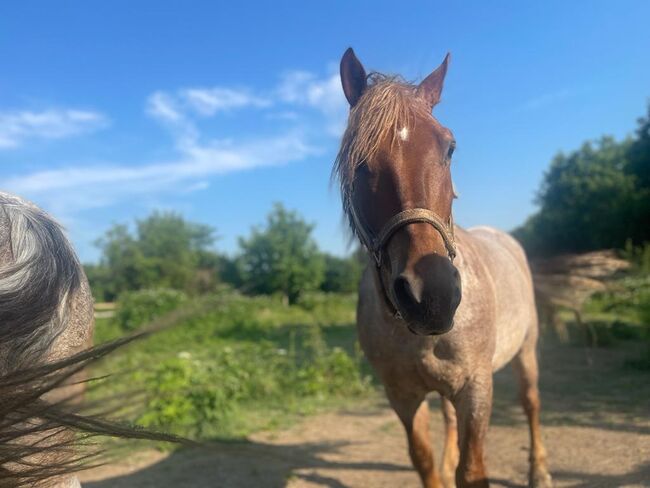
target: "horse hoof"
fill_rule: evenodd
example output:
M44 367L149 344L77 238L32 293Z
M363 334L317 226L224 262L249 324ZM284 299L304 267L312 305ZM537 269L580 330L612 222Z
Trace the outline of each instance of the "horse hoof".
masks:
M551 475L545 470L538 470L532 473L531 473L529 485L530 488L553 488L553 485Z

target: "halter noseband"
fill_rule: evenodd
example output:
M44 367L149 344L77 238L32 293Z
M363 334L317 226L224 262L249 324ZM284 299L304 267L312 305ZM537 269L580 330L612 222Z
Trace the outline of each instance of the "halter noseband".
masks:
M452 262L456 255L455 239L453 225L453 219L450 213L449 221L446 223L435 213L429 209L419 208L407 209L400 212L389 219L376 236L371 235L368 231L361 223L357 215L353 205L349 206L356 230L363 244L372 255L378 269L382 264L382 252L391 236L401 228L413 223L427 223L431 225L438 231L444 242L449 257Z
M377 235L373 237L361 223L352 204L350 210L354 223L355 228L364 246L374 258L377 271L381 268L383 260L382 252L392 235L401 228L413 223L428 223L436 229L443 239L449 259L453 262L457 254L456 249L452 214L447 224L435 213L428 209L418 208L403 210L388 220ZM401 320L402 316L394 302L392 295L386 289L379 271L377 278L385 299L386 304L395 318Z

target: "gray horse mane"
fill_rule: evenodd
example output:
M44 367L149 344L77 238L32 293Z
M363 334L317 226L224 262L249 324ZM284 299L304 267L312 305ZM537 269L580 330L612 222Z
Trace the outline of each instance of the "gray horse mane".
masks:
M32 204L15 196L0 192L0 371L4 374L28 365L33 366L41 361L58 335L65 329L68 319L69 299L79 287L82 281L83 271L70 243L57 223L43 211Z
M173 325L186 316L180 313L171 314L150 328L112 342L84 350L73 355L53 360L49 352L58 336L75 320L72 300L83 287L83 270L70 243L57 223L36 206L15 196L0 192L0 487L28 486L45 488L57 485L61 479L98 461L102 451L85 445L85 441L95 436L109 436L122 438L191 443L167 434L148 431L110 420L91 412L115 413L123 406L134 402L134 398L103 398L94 403L82 401L81 392L69 393L61 388L79 380L78 373L121 346ZM55 399L50 392L58 392Z
M33 488L50 488L57 485L60 475L68 475L105 462L103 458L104 451L88 441L96 436L109 436L114 438L135 439L180 443L189 446L198 446L194 442L164 433L150 431L105 418L101 415L93 414L92 410L99 410L105 413L118 412L134 399L120 396L112 398L101 398L94 403L85 402L78 404L79 394L64 397L53 403L41 399L47 394L56 390L70 380L73 376L117 349L172 325L185 316L176 314L169 316L148 329L80 352L72 356L40 365L16 369L8 374L0 374L0 437L0 487L29 486Z

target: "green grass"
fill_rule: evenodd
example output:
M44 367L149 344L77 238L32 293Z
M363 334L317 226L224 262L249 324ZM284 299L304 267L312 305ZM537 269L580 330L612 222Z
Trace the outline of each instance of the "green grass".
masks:
M354 406L377 398L378 388L371 371L358 348L354 323L356 296L317 294L305 296L297 305L286 306L277 297L247 297L226 290L217 296L199 301L188 299L180 302L196 308L189 316L171 328L119 350L94 367L93 376L113 375L96 383L89 393L91 401L113 396L134 405L127 418L143 426L175 433L195 439L238 439L256 431L285 427L303 416L329 409ZM598 337L598 345L630 351L627 366L636 369L648 369L650 365L650 339L647 307L650 303L650 281L645 277L633 276L616 283L611 292L595 296L586 306L585 319L593 325ZM98 319L95 338L98 344L119 337L141 325L138 321L154 317L159 313L151 308L151 292L125 298L117 308L114 318ZM572 336L581 344L585 344L584 330L571 326Z
M146 427L163 430L197 439L238 438L258 430L286 426L298 417L331 408L350 405L376 395L376 389L371 383L371 374L356 344L356 332L353 325L355 297L323 294L307 296L296 306L286 306L278 299L271 297L247 297L230 293L215 298L177 325L117 352L95 367L93 376L120 373L98 383L89 393L92 399L116 394L128 398L137 398L131 393L141 393L138 407L131 415L131 419ZM116 338L133 328L133 323L120 323L120 316L135 317L138 313L125 313L119 309L114 318L97 320L96 343Z

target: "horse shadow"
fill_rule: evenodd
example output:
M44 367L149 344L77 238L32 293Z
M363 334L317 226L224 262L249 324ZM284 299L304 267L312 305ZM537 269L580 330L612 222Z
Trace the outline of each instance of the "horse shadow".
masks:
M650 462L639 464L634 471L622 474L609 475L605 474L586 474L582 472L575 471L557 470L553 470L553 476L555 483L560 486L570 486L573 488L611 488L627 486L650 487ZM493 486L497 486L505 488L526 488L527 485L519 484L503 479L491 478L490 481Z
M376 470L390 472L400 471L411 472L411 465L380 462L360 462L328 461L326 456L353 442L341 442L305 443L290 445L278 445L249 441L234 441L229 442L216 442L201 448L179 449L163 459L137 471L96 481L87 481L83 483L84 488L188 488L217 487L228 488L251 487L268 488L283 487L293 480L303 480L315 485L334 488L348 488L341 481L322 472L344 470Z
M541 338L539 354L539 383L542 402L542 425L590 427L614 431L650 434L650 427L637 421L646 417L650 407L650 384L648 372L625 367L631 353L629 344L624 348L573 346L559 344L547 335ZM510 367L506 367L494 376L494 400L491 425L524 425L526 421L518 401L517 383Z

